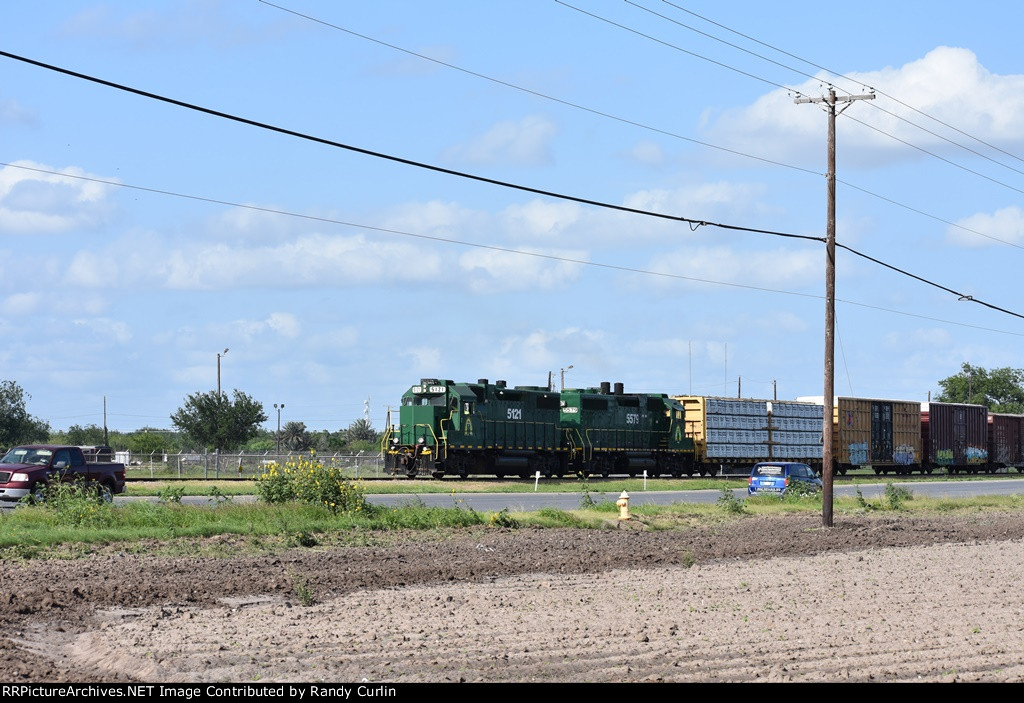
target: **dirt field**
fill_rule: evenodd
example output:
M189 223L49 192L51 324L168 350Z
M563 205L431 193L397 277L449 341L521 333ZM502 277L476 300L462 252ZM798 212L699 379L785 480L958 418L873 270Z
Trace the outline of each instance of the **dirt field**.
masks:
M838 516L835 529L821 530L819 517L744 519L726 526L677 532L540 530L484 530L460 532L434 541L411 535L387 546L292 550L272 557L161 558L107 551L83 559L3 564L0 651L5 681L283 682L334 681L406 682L415 681L1024 681L1024 512L932 518ZM304 605L304 585L316 603Z

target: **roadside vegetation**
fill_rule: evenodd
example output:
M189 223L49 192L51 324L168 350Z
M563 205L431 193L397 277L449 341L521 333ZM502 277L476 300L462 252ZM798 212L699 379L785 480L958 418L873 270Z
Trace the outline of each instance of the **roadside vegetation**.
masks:
M260 501L242 503L208 482L204 494L213 498L207 506L182 505L183 492L173 485L165 486L157 501L140 501L119 505L102 502L94 492L73 486L63 486L43 503L0 512L0 561L15 561L36 558L65 558L110 551L167 554L233 555L299 548L318 548L386 543L397 538L443 539L453 529L541 529L545 528L679 530L759 516L821 513L820 494L810 492L739 499L726 487L717 503L680 503L631 507L631 520L620 524L615 491L595 496L587 484L576 483L580 508L572 510L549 508L529 512L503 511L488 513L466 508L453 493L451 507L429 507L413 496L399 507L378 507L366 501L364 488L334 475L317 462L308 459L286 470L283 466L261 478ZM992 496L958 500L920 498L903 486L888 484L886 492L869 501L863 495L835 500L836 516L872 513L919 515L939 513L1024 510L1024 496Z

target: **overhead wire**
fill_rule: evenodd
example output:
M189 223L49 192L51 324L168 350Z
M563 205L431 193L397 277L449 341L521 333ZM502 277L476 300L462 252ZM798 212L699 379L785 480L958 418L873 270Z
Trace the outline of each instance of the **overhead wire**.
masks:
M737 156L817 176L821 174L814 170L747 153L695 139L684 135L619 116L490 76L420 53L405 48L355 31L265 0L258 0L263 4L293 15L399 52L481 79L537 97L621 123L665 136Z
M835 76L859 85L865 84L834 70L821 65L734 29L672 2L668 0L661 1L692 16L693 16L753 42ZM914 112L954 131L991 149L1018 161L1024 162L1023 158L1001 148L975 136L943 120L927 113L881 90L871 86L864 86Z
M197 105L143 90L0 50L0 55L48 70L194 111L308 141L431 171L475 181L544 196L617 211L685 223L696 227L703 226L803 240L824 241L823 237L817 237L764 229L740 226L650 211L552 191L464 172L352 145Z
M406 231L256 205L144 186L77 174L71 174L10 162L0 162L0 167L10 167L55 176L106 185L114 187L249 210L258 212L362 229L382 233L463 246L617 271L679 280L822 300L824 296L820 295L698 278L669 273L541 253ZM851 300L837 298L836 302L859 307L951 325L1008 335L1024 337L1024 333L1015 332L944 319L882 307ZM837 243L837 246L859 255L856 251ZM943 290L956 294L956 292L938 285ZM877 262L888 268L895 268L881 262ZM972 298L972 302L981 302Z
M763 55L657 12L632 0L624 0L629 4L686 29L797 74L813 80L821 80L821 78ZM905 103L864 83L835 72L731 29L721 24L692 12L666 0L661 1L726 30L791 57L849 82L863 86L908 108ZM908 124L928 134L986 160L1022 175L1024 171L1011 166L923 126L872 102L871 107ZM914 110L925 116L978 141L978 139L919 110ZM880 130L886 136L894 136Z
M633 208L531 187L458 171L350 145L200 106L31 59L1 50L0 55L66 75L213 116L310 141L429 170L522 191L618 211L681 222L696 226L711 226L734 231L738 231L811 241L824 242L824 238L770 230L717 223ZM845 246L843 248L887 268L959 296L959 300L974 302L994 310L1019 317L1024 316L991 304L920 277Z
M570 4L564 0L553 0L557 3L588 16L678 51L769 85L785 90L794 95L808 97L800 90L751 73L671 43L602 16L582 9ZM879 133L905 145L915 148L948 164L1012 190L1024 193L1024 191L1011 185L963 166L889 133L855 118L849 118ZM625 0L626 3L674 23L707 36L711 36L685 25L629 0ZM736 48L806 76L807 74L736 46ZM716 38L715 39L735 48L735 45ZM1006 166L997 161L988 159L995 163ZM958 146L962 146L950 140L946 140ZM1010 169L1023 174L1016 169Z
M266 0L259 0L259 2L292 15L408 55L540 98L624 124L728 154L816 176L823 175L815 170L744 152L688 137L671 131L619 116L509 82L387 42L353 30ZM919 214L957 229L1017 248L1024 248L1024 246L965 226L936 216L838 178L838 182L897 207ZM796 68L786 67L790 70L799 72ZM764 45L781 52L768 44ZM798 57L791 55L798 60L804 61Z

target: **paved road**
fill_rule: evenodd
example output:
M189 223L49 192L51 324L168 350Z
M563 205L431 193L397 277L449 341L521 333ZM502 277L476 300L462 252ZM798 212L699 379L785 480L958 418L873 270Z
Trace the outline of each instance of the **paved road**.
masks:
M367 495L369 501L377 505L394 506L420 501L429 507L453 507L472 508L478 511L495 512L507 508L513 511L532 511L547 507L575 509L580 506L581 494L577 492L567 493L461 493L380 495ZM965 498L983 495L1003 495L1024 494L1024 480L1015 479L1002 480L903 482L897 484L908 488L914 495L938 498ZM630 494L631 505L685 503L715 503L721 496L721 490L679 490L667 491L634 492ZM875 500L884 495L885 482L859 485L864 499ZM835 485L835 496L856 496L857 485ZM618 492L603 493L593 489L590 494L594 501L607 500L614 502L619 496ZM205 497L185 497L181 502L189 504L210 504L212 499ZM114 503L157 499L117 496ZM252 496L235 496L234 502L251 502L256 499ZM738 498L746 498L746 489L733 489L733 494Z

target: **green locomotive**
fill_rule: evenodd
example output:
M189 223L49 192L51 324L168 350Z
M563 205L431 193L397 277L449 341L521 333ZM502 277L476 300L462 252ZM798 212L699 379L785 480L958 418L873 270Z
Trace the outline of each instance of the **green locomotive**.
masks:
M634 475L646 470L649 476L692 474L695 454L693 440L685 435L685 407L665 394L624 394L621 384L602 384L600 388L568 389L560 393L538 386L507 387L505 382L456 383L450 380L424 379L403 395L397 427L389 420L381 445L387 471L412 476L428 474L438 478L448 475L465 477L471 474L514 475L525 478L538 472L547 477L581 473L585 475L623 473Z

